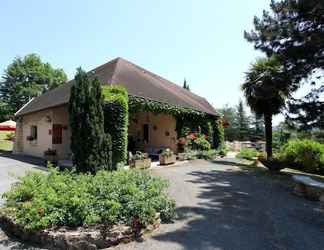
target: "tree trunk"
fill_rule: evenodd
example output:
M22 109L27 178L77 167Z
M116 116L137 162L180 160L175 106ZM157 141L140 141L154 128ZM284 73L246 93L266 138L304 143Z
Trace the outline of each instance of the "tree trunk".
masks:
M265 133L266 141L266 149L267 159L272 158L272 114L270 113L266 114L264 114Z

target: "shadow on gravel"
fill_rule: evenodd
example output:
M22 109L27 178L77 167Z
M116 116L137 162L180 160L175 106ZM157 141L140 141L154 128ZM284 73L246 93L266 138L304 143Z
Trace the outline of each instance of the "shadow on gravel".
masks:
M244 171L226 170L211 169L207 171L192 171L187 174L189 180L187 182L199 186L200 192L198 196L200 202L194 206L177 207L177 221L184 224L180 229L153 236L155 240L178 243L185 249L220 249L224 250L231 249L249 250L258 249L270 250L275 249L322 249L324 242L323 232L324 222L323 215L316 210L318 204L304 200L294 196L290 192L268 179L259 178ZM230 165L235 163L217 161L217 164ZM311 223L316 219L318 223Z

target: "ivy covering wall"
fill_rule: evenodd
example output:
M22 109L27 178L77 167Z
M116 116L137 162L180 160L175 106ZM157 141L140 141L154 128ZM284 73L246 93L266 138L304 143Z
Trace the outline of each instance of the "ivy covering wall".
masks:
M217 149L223 149L225 147L224 134L224 130L223 121L221 120L219 120L213 124L214 136L213 135L214 141L214 148Z
M104 117L105 115L104 124L105 132L111 134L112 144L112 159L113 167L116 169L119 164L124 164L127 160L128 126L129 115L128 104L128 94L127 90L123 87L118 85L112 85L110 86L103 86L102 89L103 94L105 103L104 108Z
M224 139L222 135L219 131L219 116L214 116L203 112L197 111L193 109L181 107L160 102L136 96L129 96L129 110L130 114L140 112L144 112L163 113L172 115L177 119L176 128L178 138L179 138L185 135L189 132L200 128L203 133L208 134L208 139L211 144L214 148L218 148L220 144L224 145Z

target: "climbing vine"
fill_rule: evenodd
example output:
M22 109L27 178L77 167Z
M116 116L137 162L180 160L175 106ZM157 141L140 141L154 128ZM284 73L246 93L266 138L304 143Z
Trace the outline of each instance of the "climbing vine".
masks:
M130 114L141 112L166 113L165 114L173 115L177 121L176 125L176 129L178 137L184 136L188 131L197 129L199 126L205 134L210 134L211 138L214 139L212 133L212 124L216 124L219 117L192 109L169 104L156 101L136 96L129 96L129 110Z

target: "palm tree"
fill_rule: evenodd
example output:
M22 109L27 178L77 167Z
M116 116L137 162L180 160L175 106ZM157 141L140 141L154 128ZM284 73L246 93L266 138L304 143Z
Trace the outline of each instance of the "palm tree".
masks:
M287 97L289 92L286 86L287 86L288 76L283 73L282 67L275 57L271 57L269 58L261 58L256 60L256 62L252 64L249 70L246 74L245 81L242 86L242 89L247 102L253 112L257 115L263 115L264 117L265 130L267 159L272 158L272 117L274 114L278 114L285 105L285 100Z

